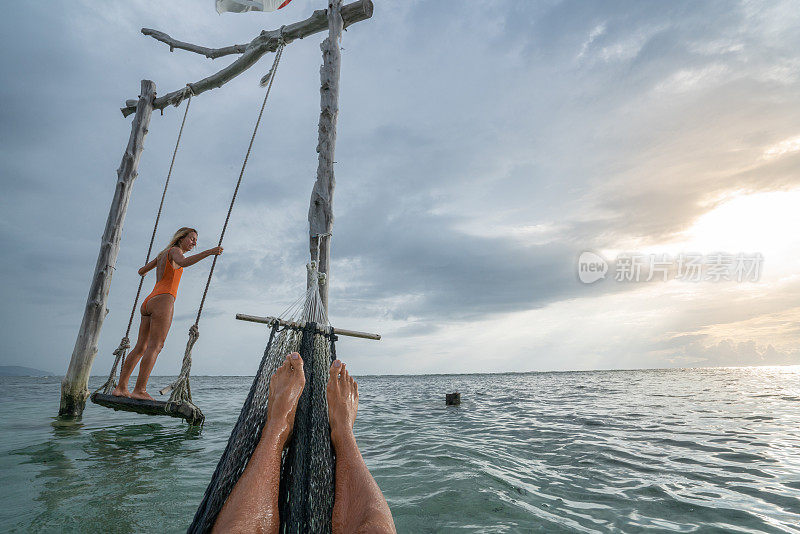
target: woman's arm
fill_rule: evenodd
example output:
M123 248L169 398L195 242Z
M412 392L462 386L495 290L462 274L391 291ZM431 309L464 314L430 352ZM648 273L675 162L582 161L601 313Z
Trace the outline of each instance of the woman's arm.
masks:
M138 270L138 275L143 276L157 265L157 258L155 258Z
M173 247L170 251L170 259L176 263L180 267L187 267L192 265L211 255L221 255L223 251L223 247L215 247L193 255L186 257L183 255L179 247Z

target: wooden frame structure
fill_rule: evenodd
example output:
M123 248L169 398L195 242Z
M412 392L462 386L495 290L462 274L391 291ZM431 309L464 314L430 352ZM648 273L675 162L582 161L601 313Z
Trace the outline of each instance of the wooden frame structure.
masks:
M59 415L72 417L81 416L89 395L88 380L97 351L97 344L107 309L107 302L127 208L153 110L162 110L169 105L178 105L190 92L195 96L212 89L220 87L252 66L266 53L277 50L278 46L328 29L328 37L322 42L323 64L320 71L321 109L319 123L317 176L312 192L309 213L309 244L312 261L318 261L319 273L324 273L326 282L319 287L326 311L328 303L328 282L330 278L330 238L333 222L332 204L335 181L333 168L338 114L339 77L341 60L339 42L343 30L349 25L371 18L373 11L372 0L358 0L342 7L342 0L329 0L327 10L318 10L305 20L270 31L263 31L248 44L213 49L176 40L161 31L143 28L142 33L168 45L171 51L179 49L201 54L211 59L237 54L239 58L226 67L203 79L160 97L156 97L155 84L147 79L142 81L138 100L127 100L121 111L125 117L134 114L130 138L117 173L117 184L106 225L81 325L67 372L62 382Z

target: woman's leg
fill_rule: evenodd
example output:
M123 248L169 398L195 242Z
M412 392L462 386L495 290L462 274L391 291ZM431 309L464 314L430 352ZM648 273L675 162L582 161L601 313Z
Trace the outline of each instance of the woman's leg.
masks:
M147 304L147 311L150 315L149 334L139 367L139 371L136 384L131 394L131 398L155 400L147 393L146 389L150 374L155 364L158 355L162 349L170 327L173 314L175 298L169 294L153 296Z
M150 316L142 314L141 321L136 344L125 359L121 369L118 385L112 392L113 395L118 396L130 397L131 393L128 389L128 383L134 368L141 358L144 351L146 350L150 327Z

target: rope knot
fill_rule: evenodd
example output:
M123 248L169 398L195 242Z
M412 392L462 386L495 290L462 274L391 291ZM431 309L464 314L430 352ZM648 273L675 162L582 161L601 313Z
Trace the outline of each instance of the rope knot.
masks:
M191 97L195 94L192 87L190 83L187 83L183 90L175 97L175 101L172 103L174 107L178 107L185 99L191 100ZM188 111L188 104L187 109ZM179 138L180 140L180 133ZM163 115L163 109L162 112Z
M128 337L123 337L118 347L113 353L116 356L118 356L125 353L126 350L130 348L130 341Z
M267 91L267 96L268 96L276 70L282 54L283 48L285 47L286 43L283 36L283 31L286 26L282 26L280 30L280 34L278 38L278 45L275 51L275 58L271 67L267 74L262 77L260 81L260 86L265 87L269 87ZM260 114L257 123L260 122ZM265 98L265 105L266 103L266 96ZM262 108L262 114L263 112L263 106Z
M189 336L195 339L199 338L199 328L197 324L195 322L189 329Z

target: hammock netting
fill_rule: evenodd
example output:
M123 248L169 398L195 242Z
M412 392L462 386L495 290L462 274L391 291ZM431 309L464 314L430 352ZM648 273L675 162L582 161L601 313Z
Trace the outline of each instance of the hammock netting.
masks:
M273 324L264 354L240 414L188 532L193 533L210 532L226 500L245 469L259 441L266 422L270 379L289 353L298 351L303 359L306 384L298 403L292 435L282 457L279 501L280 505L281 532L294 534L307 533L330 533L334 491L334 457L331 441L325 393L330 365L335 358L335 336L328 322L319 294L317 271L310 265L312 283L304 299L300 316L289 314L291 309L280 316L287 322Z

